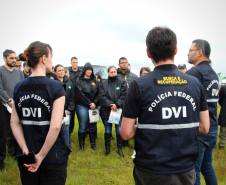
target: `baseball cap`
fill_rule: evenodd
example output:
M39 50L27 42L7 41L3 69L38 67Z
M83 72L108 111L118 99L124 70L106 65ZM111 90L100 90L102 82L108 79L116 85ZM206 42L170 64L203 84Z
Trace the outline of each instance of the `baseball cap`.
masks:
M179 70L180 69L182 69L186 68L186 65L182 63L178 65Z

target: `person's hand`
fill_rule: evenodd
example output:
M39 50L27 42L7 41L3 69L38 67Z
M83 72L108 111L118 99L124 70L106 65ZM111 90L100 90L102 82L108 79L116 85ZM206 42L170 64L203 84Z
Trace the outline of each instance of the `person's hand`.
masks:
M94 103L90 103L90 108L94 110L96 109L96 105Z
M115 111L116 113L117 109L117 108L115 104L110 104L111 108L111 110Z
M13 104L13 99L11 98L7 100L10 102L8 103L10 106L11 108Z
M66 114L69 115L72 113L70 111L66 111Z
M27 148L25 149L23 149L22 152L23 154L28 155L29 152Z
M25 168L26 166L28 170L30 172L36 172L38 169L43 159L43 158L39 156L39 154L37 154L36 156L35 154L36 162L37 163L31 164L24 164Z

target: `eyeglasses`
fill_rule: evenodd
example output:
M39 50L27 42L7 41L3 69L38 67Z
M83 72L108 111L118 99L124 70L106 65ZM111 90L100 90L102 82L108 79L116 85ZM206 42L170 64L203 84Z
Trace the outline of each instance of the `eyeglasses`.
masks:
M127 62L122 62L119 64L125 64L129 62Z
M200 49L189 49L189 53L192 51L198 51Z

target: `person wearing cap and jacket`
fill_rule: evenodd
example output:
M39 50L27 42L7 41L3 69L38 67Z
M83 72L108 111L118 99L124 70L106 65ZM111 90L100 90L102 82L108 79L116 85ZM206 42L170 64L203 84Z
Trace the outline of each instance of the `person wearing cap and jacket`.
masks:
M187 69L185 64L182 63L178 65L178 70L184 73L186 73Z
M95 141L97 133L96 123L89 123L89 109L93 109L94 110L97 108L99 100L98 98L99 90L99 83L97 79L95 77L93 73L93 68L92 66L89 62L84 65L84 69L82 74L80 76L76 81L75 89L76 93L76 113L78 118L79 126L78 134L79 140L79 145L81 150L84 150L84 146L86 130L87 126L89 127L89 133L91 148L96 151L96 146Z

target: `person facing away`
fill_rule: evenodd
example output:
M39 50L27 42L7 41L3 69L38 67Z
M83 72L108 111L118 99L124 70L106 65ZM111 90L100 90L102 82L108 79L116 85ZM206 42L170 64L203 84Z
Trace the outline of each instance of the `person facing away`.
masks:
M96 110L99 103L99 97L98 99L99 89L99 83L97 79L95 77L93 73L93 69L92 65L88 62L84 65L84 69L83 72L80 76L76 81L75 89L76 95L76 113L78 118L79 126L78 133L79 141L79 145L81 150L85 150L84 149L86 130L88 126L89 128L89 135L91 147L93 150L97 150L95 140L96 142L97 130L96 123L89 123L89 109Z
M135 144L136 156L134 160L135 165L134 172L134 177L136 185L144 185L148 184L155 185L159 184L164 185L172 184L181 185L193 185L195 182L195 164L199 154L198 142L197 137L197 133L208 133L209 127L209 119L204 89L200 83L196 78L180 72L174 64L174 57L177 53L177 41L175 33L170 29L166 27L156 27L148 32L146 39L147 50L146 48L147 55L155 66L154 71L134 80L130 85L125 102L123 112L123 116L121 128L121 135L124 140L135 138ZM138 125L134 124L138 116Z
M64 83L46 77L46 70L51 70L52 64L52 49L50 45L37 41L30 44L24 52L26 56L28 66L32 68L32 73L30 77L20 82L15 85L13 98L14 100L11 118L11 127L14 135L20 147L17 153L17 155L25 154L25 157L30 152L34 152L36 161L34 164L25 164L19 166L21 181L23 185L37 184L46 184L53 185L58 184L62 185L65 184L67 175L67 163L70 150L66 143L63 133L64 125L62 122L65 99L65 88Z
M217 180L215 172L213 168L212 161L212 153L217 141L218 126L217 111L218 94L219 84L219 80L217 75L209 64L209 58L211 50L209 43L205 40L198 39L193 41L190 47L188 55L188 63L192 64L195 66L186 72L186 73L197 78L200 81L204 88L206 93L206 99L208 106L210 122L210 128L207 134L198 134L199 145L200 151L196 166L196 185L200 185L200 171L203 175L207 185L217 185Z
M109 155L110 153L110 145L112 134L112 123L108 122L111 111L115 111L116 112L119 108L123 109L123 107L125 100L127 89L126 81L124 79L118 78L117 74L117 70L115 66L110 66L108 69L108 79L103 81L100 85L99 94L99 103L101 107L100 111L100 115L104 124L105 128L105 132L104 136L105 140L105 146L106 150L105 155ZM124 157L122 150L122 139L120 135L120 130L122 118L120 117L119 123L115 125L117 144L118 154L122 157Z
M75 92L74 87L72 83L69 78L65 75L64 68L61 64L57 64L59 65L56 65L54 71L57 76L57 77L61 82L65 83L66 87L66 96L64 110L64 117L68 116L69 120L68 124L66 125L65 123L65 135L68 146L70 145L70 139L69 130L71 115L71 111L72 113L75 109Z

